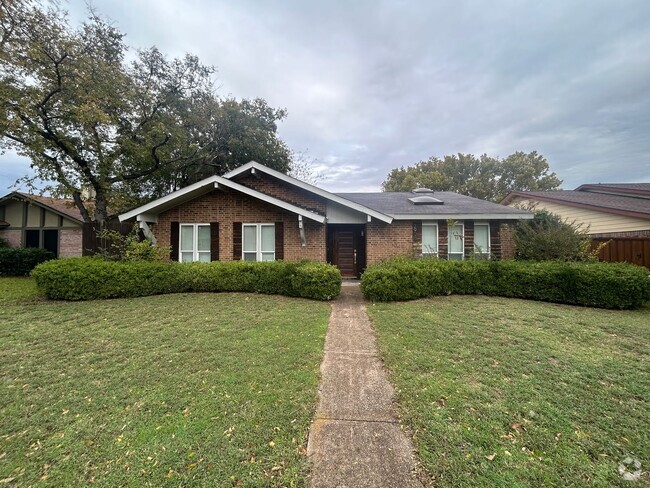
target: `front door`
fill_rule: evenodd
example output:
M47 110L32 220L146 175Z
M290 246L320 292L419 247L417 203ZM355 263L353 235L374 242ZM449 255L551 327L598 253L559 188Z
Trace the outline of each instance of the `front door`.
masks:
M358 278L365 268L365 226L359 225L330 225L328 228L328 247L329 261L338 267L343 277L348 278Z

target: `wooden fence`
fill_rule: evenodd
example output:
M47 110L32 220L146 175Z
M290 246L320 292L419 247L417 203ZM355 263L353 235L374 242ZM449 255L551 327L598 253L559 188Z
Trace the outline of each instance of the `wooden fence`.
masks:
M83 224L83 236L82 240L83 246L83 256L90 256L94 255L99 251L103 249L110 249L110 245L111 243L109 239L99 237L98 233L103 230L116 231L124 236L130 233L134 224L126 222L122 223L117 220L112 220L105 223L103 226L96 222L88 222Z
M592 240L592 249L604 242L609 242L599 253L599 259L611 262L627 262L650 268L650 238L622 238L618 237L609 239L605 238L597 238Z

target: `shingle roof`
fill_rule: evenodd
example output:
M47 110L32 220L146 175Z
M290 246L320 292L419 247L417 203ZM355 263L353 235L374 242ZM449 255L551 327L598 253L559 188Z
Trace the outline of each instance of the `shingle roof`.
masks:
M631 196L615 195L590 191L566 190L559 190L557 191L537 191L513 192L504 199L504 203L507 203L515 197L520 197L534 200L537 199L554 202L562 203L572 206L591 208L605 212L636 216L643 218L650 218L650 199Z
M10 224L7 222L3 220L0 220L0 228L4 228L9 226Z
M426 214L437 215L447 215L451 217L455 215L469 214L500 215L512 217L527 213L520 210L452 192L435 192L429 195L443 201L443 205L414 205L408 199L419 195L411 192L377 192L373 193L335 193L339 196L389 215L422 215Z
M650 197L650 183L600 183L596 184L584 184L575 189L576 191L607 192L619 192L629 194L644 195Z

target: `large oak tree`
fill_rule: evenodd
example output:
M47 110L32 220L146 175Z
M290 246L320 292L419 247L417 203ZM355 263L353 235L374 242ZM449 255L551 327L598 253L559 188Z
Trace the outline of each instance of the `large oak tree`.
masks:
M56 194L72 197L86 221L105 221L111 213L161 195L212 174L221 174L253 159L286 173L290 168L292 153L277 134L277 123L287 115L285 111L272 108L262 99L249 100L221 99L214 92L214 68L203 65L197 57L189 54L179 59L169 59L155 47L132 53L124 41L124 34L91 11L86 21L78 28L71 26L65 13L55 5L47 8L35 3L0 0L0 149L12 149L30 158L34 176L23 180L28 183L50 182L46 189ZM83 198L85 189L95 194L92 203Z
M469 154L446 155L442 158L432 157L426 161L422 161L412 166L393 169L382 185L383 191L410 191L418 187L424 187L439 191L452 191L482 199L498 202L511 191L537 191L558 189L562 182L555 173L551 172L547 161L543 156L534 151L529 153L516 152L503 159L483 155L479 157Z

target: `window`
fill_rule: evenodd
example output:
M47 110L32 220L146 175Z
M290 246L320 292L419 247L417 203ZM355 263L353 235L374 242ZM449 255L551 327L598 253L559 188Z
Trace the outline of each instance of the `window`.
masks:
M489 259L490 253L490 232L488 223L476 223L474 229L474 247L475 253L477 258L482 259Z
M437 256L438 252L438 228L437 224L423 223L422 226L422 252L423 256Z
M211 233L209 224L180 224L180 235L179 258L180 262L191 262L195 261L204 262L211 262Z
M242 235L243 242L242 249L242 258L246 261L275 261L275 224L243 224Z
M24 236L24 247L31 248L42 248L51 252L58 257L59 231L56 229L26 229Z
M449 235L448 242L449 240L448 251L448 260L463 260L464 254L464 224L456 224L449 227Z

